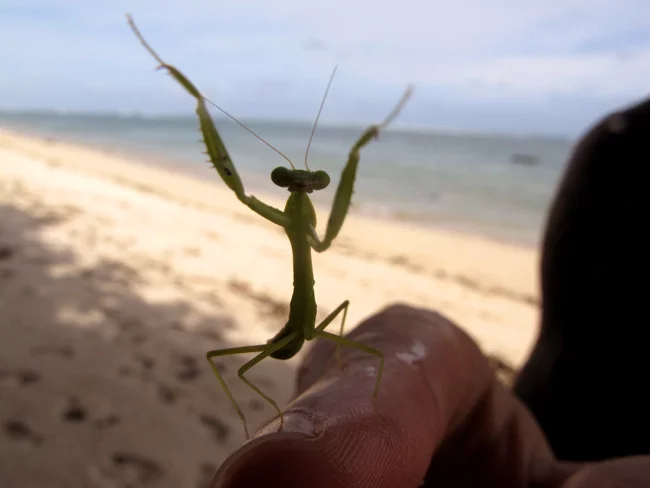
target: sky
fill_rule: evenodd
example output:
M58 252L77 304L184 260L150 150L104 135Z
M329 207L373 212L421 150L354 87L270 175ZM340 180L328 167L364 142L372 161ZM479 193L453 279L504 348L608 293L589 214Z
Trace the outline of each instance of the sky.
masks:
M125 13L131 13L145 37L165 61L183 71L207 96L238 117L314 119L334 65L339 67L321 118L328 123L377 123L389 112L408 84L414 84L415 92L398 123L467 131L578 135L607 113L650 96L650 0L453 0L330 0L317 2L301 0L113 0L104 3L85 0L1 0L0 13L0 109L193 115L194 101L171 78L154 69L157 64L141 46L126 24Z

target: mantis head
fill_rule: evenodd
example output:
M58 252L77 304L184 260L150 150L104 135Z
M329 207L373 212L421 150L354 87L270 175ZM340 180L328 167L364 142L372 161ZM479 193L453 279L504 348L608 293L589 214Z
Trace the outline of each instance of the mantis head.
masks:
M324 171L320 170L312 172L307 170L291 169L281 166L275 168L271 174L271 179L273 183L280 187L287 188L290 192L299 191L304 191L308 193L319 190L325 189L330 183L330 176Z

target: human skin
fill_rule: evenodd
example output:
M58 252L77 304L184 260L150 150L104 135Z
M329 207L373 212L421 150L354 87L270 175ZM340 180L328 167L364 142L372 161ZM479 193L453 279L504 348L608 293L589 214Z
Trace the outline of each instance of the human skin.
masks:
M389 307L364 322L348 335L385 351L386 363L379 401L380 416L374 412L371 399L371 367L375 366L373 359L354 351L343 351L344 369L340 371L335 361L334 345L318 340L305 359L298 373L298 397L287 407L283 432L277 432L277 421L272 422L226 461L215 475L212 487L251 487L406 488L422 486L577 487L650 486L650 455L598 463L569 463L558 461L551 451L543 433L526 407L496 379L487 359L469 336L444 316L433 311L398 305Z

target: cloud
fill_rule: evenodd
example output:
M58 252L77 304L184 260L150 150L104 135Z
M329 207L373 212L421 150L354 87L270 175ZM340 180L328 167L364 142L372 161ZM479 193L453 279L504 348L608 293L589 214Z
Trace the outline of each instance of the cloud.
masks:
M556 100L573 100L579 115L570 117L574 133L590 121L593 106L606 111L648 94L650 69L650 3L645 0L550 0L546 2L523 2L516 0L468 0L444 3L433 0L334 0L316 3L299 0L230 0L139 1L85 2L78 0L4 0L0 12L0 43L7 47L1 51L0 107L21 108L37 107L94 110L138 110L148 112L187 112L192 101L167 78L151 69L156 65L128 30L123 14L130 9L145 36L167 61L178 66L207 93L239 115L313 117L333 65L341 64L323 116L333 120L373 120L383 115L408 83L416 83L416 96L401 120L446 124L433 114L440 105L467 115L466 126L474 124L470 107L495 112L484 120L485 129L504 125L489 120L530 111L525 129L548 131L560 125L553 119L562 116Z

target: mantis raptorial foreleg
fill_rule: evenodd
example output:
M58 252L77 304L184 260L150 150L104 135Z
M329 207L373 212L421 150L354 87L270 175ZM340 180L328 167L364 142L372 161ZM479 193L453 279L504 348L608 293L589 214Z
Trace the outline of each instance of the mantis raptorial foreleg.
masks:
M340 330L340 336L343 336L344 328L349 304L349 300L346 300L340 305L332 312L316 327L314 332L318 330L324 330L343 310L343 315ZM340 355L340 345L337 344L336 348L335 353L337 364L341 370L342 368L342 361Z
M282 412L276 403L249 380L244 375L250 368L265 358L284 347L295 338L297 334L291 333L280 341L270 344L230 348L210 351L206 353L206 357L229 400L235 409L244 426L245 433L247 440L249 437L249 433L246 419L242 411L237 403L215 364L213 363L212 358L216 357L249 353L260 352L261 353L238 369L238 375L243 382L275 408L281 419L281 426L283 423L283 417Z
M130 16L127 16L129 23L143 45L159 64L158 69L164 69L190 94L195 98L197 103L196 112L199 118L200 128L210 162L225 183L236 195L239 200L264 218L283 227L288 225L289 219L282 211L263 202L251 195L246 195L243 184L208 111L205 103L205 99L201 93L189 79L175 67L166 63L162 59L144 39Z
M360 158L360 150L373 139L378 137L380 130L389 124L402 108L412 93L412 89L408 88L396 106L381 124L371 126L366 129L354 145L349 154L347 162L342 172L333 202L324 238L321 240L318 236L315 229L311 227L311 232L309 237L312 248L319 253L328 249L342 227L350 205L358 165Z

